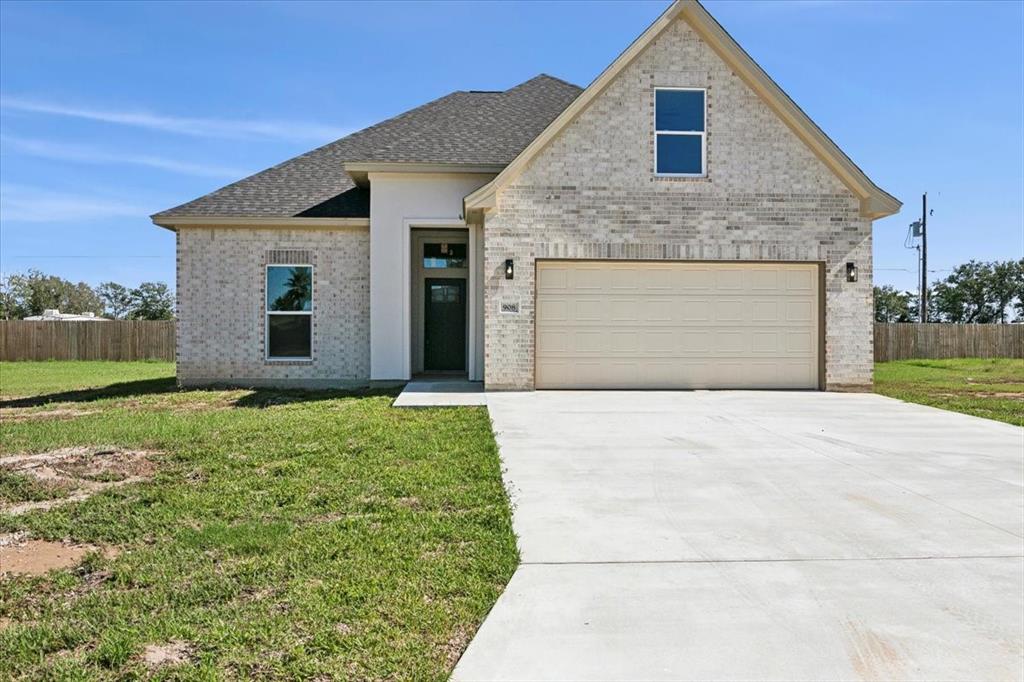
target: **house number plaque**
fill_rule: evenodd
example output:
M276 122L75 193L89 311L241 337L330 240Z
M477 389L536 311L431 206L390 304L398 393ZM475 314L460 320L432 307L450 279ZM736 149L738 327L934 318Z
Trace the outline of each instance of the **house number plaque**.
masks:
M499 300L499 312L502 314L518 315L520 312L520 302L518 298L503 298Z

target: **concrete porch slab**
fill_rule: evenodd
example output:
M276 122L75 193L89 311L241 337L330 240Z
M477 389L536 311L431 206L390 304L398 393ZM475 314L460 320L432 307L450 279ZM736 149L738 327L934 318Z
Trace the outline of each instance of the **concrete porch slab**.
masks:
M409 382L394 403L394 407L433 407L456 406L480 406L485 405L486 395L484 391L482 382L471 382L461 378L428 378L430 379L414 380Z

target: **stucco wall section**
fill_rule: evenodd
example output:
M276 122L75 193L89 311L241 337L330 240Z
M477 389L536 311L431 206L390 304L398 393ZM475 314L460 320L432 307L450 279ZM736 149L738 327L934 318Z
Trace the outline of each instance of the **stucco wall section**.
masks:
M497 197L497 205L485 218L485 380L489 390L533 388L535 259L542 258L745 260L819 261L825 263L825 378L828 389L870 386L872 369L871 222L859 216L859 202L774 113L705 45L682 19L667 29ZM707 178L659 178L654 176L653 92L656 86L707 87ZM521 301L520 315L500 315L499 300L508 295ZM858 283L845 282L845 262L855 260L861 273ZM515 258L515 280L503 279L503 262Z
M336 386L367 382L369 373L369 229L296 230L180 228L177 241L178 293L178 341L177 376L182 385L226 384L248 386L268 385L313 387ZM306 250L314 266L312 361L269 361L265 359L265 267L271 250Z
M371 188L370 251L371 264L371 379L381 381L411 379L411 287L410 230L416 228L465 227L461 216L463 197L492 179L492 174L472 174L370 173Z

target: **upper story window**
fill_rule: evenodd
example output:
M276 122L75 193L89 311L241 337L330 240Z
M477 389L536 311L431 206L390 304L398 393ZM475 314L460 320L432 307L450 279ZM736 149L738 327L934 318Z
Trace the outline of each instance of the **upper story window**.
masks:
M311 359L313 294L313 267L309 265L268 265L266 271L266 303L267 359Z
M706 91L702 89L682 88L656 88L655 93L655 170L657 175L699 177L706 175Z

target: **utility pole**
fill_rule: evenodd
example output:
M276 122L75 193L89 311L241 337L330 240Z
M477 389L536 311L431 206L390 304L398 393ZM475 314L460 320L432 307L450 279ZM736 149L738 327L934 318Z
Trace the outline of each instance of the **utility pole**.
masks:
M928 321L928 303L927 299L928 293L927 248L927 233L926 229L927 217L927 193L922 194L922 206L921 229L922 246L921 255L921 280L920 303L920 320L923 324Z

